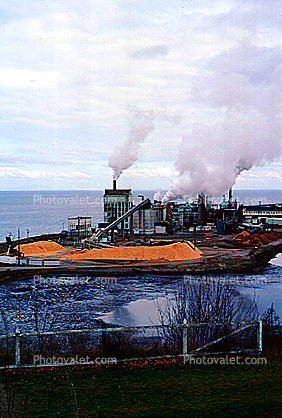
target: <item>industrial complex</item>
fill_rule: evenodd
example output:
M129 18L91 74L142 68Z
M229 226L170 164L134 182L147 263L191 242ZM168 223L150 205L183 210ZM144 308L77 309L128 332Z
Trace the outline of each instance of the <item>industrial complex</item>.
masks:
M140 201L136 206L133 202L132 189L118 189L116 180L113 180L113 188L104 190L103 201L103 221L96 226L91 226L91 217L69 217L68 222L69 228L65 233L64 240L70 239L81 242L87 246L96 245L100 243L112 245L123 240L127 240L134 237L151 237L161 235L172 235L181 233L213 230L220 234L235 232L243 228L250 229L259 227L265 230L274 227L282 226L282 204L276 204L245 206L236 202L232 197L232 189L229 190L228 197L223 196L222 201L216 204L212 203L212 199L201 194L191 203L181 201L163 203L156 200L152 201L144 195L139 195Z
M200 194L191 202L180 200L164 202L157 200L152 200L144 195L138 195L139 200L135 205L132 190L118 188L117 181L113 180L112 188L105 189L103 196L103 213L101 222L93 226L91 216L73 216L68 218L68 229L49 236L32 237L12 242L9 236L7 242L1 244L0 264L15 264L27 267L73 269L90 268L92 274L129 274L133 271L176 274L189 272L193 273L223 271L233 272L250 271L262 262L267 262L280 251L282 244L282 204L262 204L245 206L233 199L232 190L218 203L214 203L211 197ZM259 247L264 248L264 253L260 253Z

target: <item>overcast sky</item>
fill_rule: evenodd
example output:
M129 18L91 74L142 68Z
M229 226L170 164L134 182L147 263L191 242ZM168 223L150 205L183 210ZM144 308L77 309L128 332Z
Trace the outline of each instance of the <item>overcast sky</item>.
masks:
M280 152L281 140L279 124L281 117L279 84L281 80L280 46L281 34L281 0L107 0L103 1L53 0L31 0L22 2L11 0L1 2L0 24L1 38L0 84L1 92L1 115L0 190L103 189L111 184L112 170L107 163L117 146L124 150L136 112L153 115L153 127L137 147L134 164L123 172L119 180L119 187L155 189L174 187L185 192L202 186L201 175L209 174L207 183L211 184L215 169L219 177L211 189L225 187L223 180L236 181L236 188L281 188L282 161ZM243 168L249 168L233 179L234 163ZM198 170L202 153L206 171ZM228 174L222 166L232 164ZM193 157L197 153L197 167Z

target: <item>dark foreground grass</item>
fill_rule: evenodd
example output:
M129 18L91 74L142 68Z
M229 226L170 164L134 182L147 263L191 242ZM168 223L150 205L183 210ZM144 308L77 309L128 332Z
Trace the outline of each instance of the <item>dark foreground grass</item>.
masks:
M96 368L54 369L50 370L44 369L0 372L0 389L1 417L7 417L7 393L10 399L10 406L14 404L14 416L35 417L190 417L282 417L282 362L272 362L266 365L224 365L185 365L181 364L140 367L128 367L116 366Z

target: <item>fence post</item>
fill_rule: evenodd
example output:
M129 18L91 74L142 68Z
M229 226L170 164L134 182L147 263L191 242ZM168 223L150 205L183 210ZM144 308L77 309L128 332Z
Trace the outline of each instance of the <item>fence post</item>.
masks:
M105 356L107 351L107 349L106 345L107 345L106 339L106 325L104 321L102 324L102 329L105 329L103 332L102 330L102 355Z
M187 355L188 351L188 343L187 345L188 334L187 319L184 319L183 324L183 356Z
M20 358L21 355L20 350L20 331L19 327L16 327L15 332L15 365L18 367L20 364L21 359Z
M261 315L258 315L257 319L258 321L257 338L258 348L258 352L261 353L262 351L262 319Z

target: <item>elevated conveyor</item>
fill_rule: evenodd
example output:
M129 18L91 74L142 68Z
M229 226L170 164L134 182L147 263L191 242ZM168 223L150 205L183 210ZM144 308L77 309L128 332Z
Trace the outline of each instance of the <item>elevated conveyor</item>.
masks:
M93 235L90 239L90 241L96 239L96 240L107 234L109 231L113 229L123 221L132 215L137 211L143 208L144 209L148 208L151 206L151 202L149 198L147 198L135 206L133 207L123 215L109 225L103 230L98 232L98 233Z

